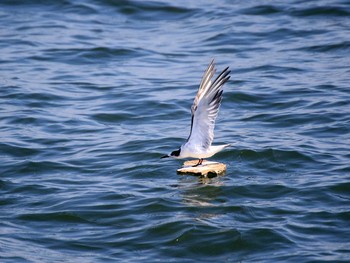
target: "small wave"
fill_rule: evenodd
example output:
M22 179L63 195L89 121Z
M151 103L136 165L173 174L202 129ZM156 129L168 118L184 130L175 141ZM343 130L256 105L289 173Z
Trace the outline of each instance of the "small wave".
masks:
M305 51L310 52L327 52L344 51L348 52L350 49L350 42L348 41L343 41L345 42L335 43L331 43L319 45L313 45L300 48L296 49L297 50Z
M338 6L333 6L327 5L329 6L317 6L313 7L296 9L297 8L291 8L288 12L290 15L298 17L323 16L328 17L337 17L337 16L341 17L348 16L350 15L350 13L346 7Z
M239 12L248 15L272 15L281 13L285 10L280 6L272 5L257 5L259 6L254 6L252 7L239 10Z
M4 142L0 143L0 153L3 155L9 155L13 157L28 157L37 155L40 151L40 149L36 149L32 147L28 147L28 145L23 143L19 143Z
M178 6L172 5L165 3L149 1L148 2L136 1L119 1L103 0L98 1L102 4L110 6L115 8L122 14L130 16L138 20L153 20L157 17L157 21L162 20L173 20L187 17L192 14L193 14L194 10L183 6Z
M317 160L314 160L312 153L302 152L301 151L289 150L266 149L260 150L250 150L244 149L239 151L239 158L246 162L248 161L255 165L261 169L275 169L276 173L277 171L281 172L285 171L285 166L288 164L294 164L294 168L301 167L303 163L308 163L309 165L318 163Z
M43 50L40 55L30 56L29 59L43 61L61 62L69 64L77 64L75 65L90 63L96 64L99 61L103 61L104 64L106 60L110 59L114 60L119 59L122 57L137 57L144 56L148 55L150 51L141 48L133 49L131 48L127 49L119 48L114 49L112 48L98 47L93 48L81 48L59 49L51 49Z
M90 222L77 214L72 212L53 212L51 213L32 213L22 214L17 216L17 219L26 221L30 221L41 222L39 221L48 222L46 223L55 221L61 223L65 222L66 223L86 223Z

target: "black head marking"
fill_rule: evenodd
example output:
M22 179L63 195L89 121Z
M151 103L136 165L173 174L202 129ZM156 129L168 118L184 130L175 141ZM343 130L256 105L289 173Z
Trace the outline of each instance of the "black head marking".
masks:
M170 156L178 157L180 155L181 149L178 149L178 150L171 152Z

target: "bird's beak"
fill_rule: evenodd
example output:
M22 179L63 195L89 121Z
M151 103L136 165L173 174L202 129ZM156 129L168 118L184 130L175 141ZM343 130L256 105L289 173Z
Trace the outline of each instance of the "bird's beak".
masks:
M162 156L161 159L163 158L167 158L171 156L167 155L164 155L166 156Z

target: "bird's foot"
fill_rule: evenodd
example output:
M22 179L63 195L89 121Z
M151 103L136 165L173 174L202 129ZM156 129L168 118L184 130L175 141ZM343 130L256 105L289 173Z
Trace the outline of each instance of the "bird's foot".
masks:
M195 165L191 167L196 167L200 165L202 165L203 159L199 159L198 163Z

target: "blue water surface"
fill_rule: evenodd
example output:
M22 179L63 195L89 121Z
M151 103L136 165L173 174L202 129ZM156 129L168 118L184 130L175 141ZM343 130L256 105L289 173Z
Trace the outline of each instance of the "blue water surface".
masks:
M36 1L3 0L0 7L0 262L350 262L350 2L342 0L244 1L180 1L74 0ZM210 159L228 164L226 175L208 179L175 173L183 161L159 159L163 155L178 148L188 137L190 125L190 109L204 70L214 57L219 71L230 65L232 78L225 86L224 96L215 131L215 144L232 143L232 147Z

